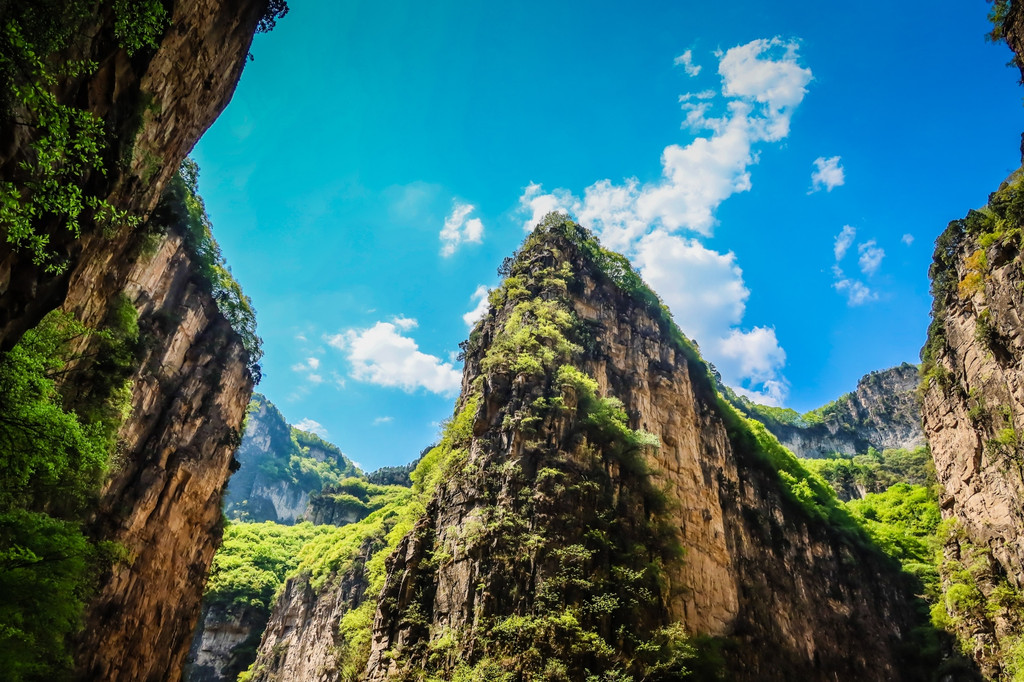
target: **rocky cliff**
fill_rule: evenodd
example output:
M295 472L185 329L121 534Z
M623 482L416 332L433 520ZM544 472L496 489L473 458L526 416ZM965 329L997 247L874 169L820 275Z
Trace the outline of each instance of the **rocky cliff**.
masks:
M293 579L277 604L253 671L253 680L403 679L417 670L472 680L509 672L516 680L543 673L551 679L583 679L590 674L617 674L623 679L675 679L684 665L696 671L720 668L732 680L915 679L905 655L915 618L899 572L848 525L831 492L812 477L758 424L744 419L716 394L706 366L622 257L602 250L585 230L553 214L528 239L468 343L462 395L441 444L424 457L413 476L421 508L385 510L365 520L362 548L389 547L369 560L369 572L354 553L328 576L305 573Z
M89 606L76 658L81 674L89 679L136 680L177 677L186 651L190 629L197 617L205 577L219 540L222 495L233 465L233 456L252 383L247 366L249 359L236 333L195 278L192 264L182 248L180 236L167 236L153 257L140 259L128 274L123 290L138 311L140 329L148 342L132 382L132 411L120 434L122 461L104 486L92 525L94 537L119 543L129 552L129 562L116 564L101 580L102 587ZM67 305L87 321L94 315L106 315L108 289L85 275L83 282L73 278ZM105 270L97 262L97 278Z
M359 471L338 447L313 434L291 427L277 408L262 395L255 394L250 406L244 436L236 454L240 469L229 482L225 499L225 512L230 518L291 524L308 516L311 497L319 494L325 486L337 484L346 477L360 475ZM323 519L317 523L334 523L328 519Z
M904 363L890 369L872 372L861 378L855 390L822 407L802 415L790 410L765 408L742 398L734 399L733 403L764 424L784 445L800 458L828 457L835 454L848 455L862 454L873 448L880 451L888 449L913 449L925 444L917 391L919 372L915 365Z
M988 599L1003 582L1019 590L1024 584L1024 445L1024 391L1021 361L1024 356L1024 332L1020 315L1024 301L1024 265L1019 246L1024 223L1024 187L1019 173L1012 175L991 198L987 207L951 224L937 241L931 273L934 294L933 319L924 351L923 417L942 489L942 513L958 527L947 543L947 586L955 582L953 573L968 571L975 586ZM969 618L958 605L947 600L951 616L989 675L1001 680L1007 652L1023 632L992 617ZM977 572L968 570L979 563Z
M62 308L96 329L126 300L138 315L139 337L130 384L130 414L119 432L118 459L87 525L96 541L118 542L127 558L109 570L88 607L74 657L80 678L122 680L178 679L208 567L219 539L220 503L252 384L248 354L199 274L200 266L185 245L188 237L165 223L138 230L131 221L104 221L98 210L84 214L77 230L67 229L67 218L42 212L32 226L50 253L45 263L13 244L8 223L0 247L0 349L6 350L53 309ZM130 49L123 41L124 2L90 5L85 27L71 27L73 38L61 55L66 63L87 59L96 67L67 73L52 85L55 106L71 107L101 123L103 164L81 176L83 191L115 210L142 219L153 211L187 152L229 101L241 72L254 33L267 8L266 0L198 0L163 4L164 19L150 44ZM15 126L0 124L0 179L16 188L33 186L33 126ZM86 373L65 377L61 391L73 400L92 392ZM74 2L47 8L53 25L66 19Z

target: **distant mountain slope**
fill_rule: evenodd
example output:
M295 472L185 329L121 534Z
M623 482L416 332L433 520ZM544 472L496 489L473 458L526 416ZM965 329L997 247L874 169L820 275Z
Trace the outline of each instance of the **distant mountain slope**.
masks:
M770 407L756 404L723 386L723 393L734 405L761 422L794 454L802 458L824 458L837 453L845 455L864 454L871 448L878 450L897 449L913 450L925 444L921 421L921 413L916 391L919 379L917 366L907 363L892 368L869 373L860 379L855 390L826 405L801 415L792 409Z
M279 410L263 395L255 393L249 407L249 416L242 442L235 455L240 467L230 480L225 498L225 512L229 518L292 524L305 515L312 495L318 493L326 486L336 486L347 477L362 475L355 464L344 455L339 448L315 435L289 425Z

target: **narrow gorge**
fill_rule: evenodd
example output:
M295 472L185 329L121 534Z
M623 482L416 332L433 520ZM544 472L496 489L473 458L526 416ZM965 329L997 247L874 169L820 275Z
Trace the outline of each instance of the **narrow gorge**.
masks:
M1021 681L1024 670L1024 170L1014 171L982 205L937 234L931 266L931 322L918 365L904 361L905 329L857 328L857 343L895 349L872 370L842 334L905 294L882 269L916 265L911 228L872 238L848 224L830 241L769 226L832 214L822 208L847 180L839 156L816 159L809 189L778 172L770 217L718 209L725 200L769 183L758 171L807 141L790 135L791 116L809 92L845 78L828 40L768 37L711 52L712 32L690 35L693 47L664 61L696 85L677 99L689 143L664 146L660 168L570 191L550 177L609 177L597 155L652 145L653 118L628 118L636 137L581 146L572 134L610 113L585 116L546 92L470 115L492 81L550 77L528 63L588 62L575 35L523 41L519 22L537 26L536 10L499 19L460 7L396 8L381 35L374 6L289 6L282 0L0 0L0 677L17 682L48 680L302 682ZM295 17L303 30L273 35L256 86L216 140L194 149L231 101L262 34ZM605 32L593 40L618 59L659 45L676 7L591 18L645 26L619 51ZM1024 78L1024 11L1015 0L989 3L990 42L1009 46ZM519 151L550 187L526 178L517 202L464 198L521 173ZM619 77L615 116L644 107L610 66L599 78L566 72L590 88ZM769 275L749 261L770 234L788 250ZM539 148L515 126L571 114ZM781 303L751 292L774 281L807 290ZM829 328L825 294L845 301L847 318ZM479 75L509 61L510 44L522 62L510 75ZM813 248L835 258L831 268L799 262ZM448 110L462 142L455 145L435 116ZM440 159L452 167L418 175L417 165ZM397 91L410 97L407 108L382 104ZM308 144L305 127L320 131L323 147ZM472 310L452 303L468 287ZM357 94L339 107L334 89ZM699 51L718 64L702 72Z

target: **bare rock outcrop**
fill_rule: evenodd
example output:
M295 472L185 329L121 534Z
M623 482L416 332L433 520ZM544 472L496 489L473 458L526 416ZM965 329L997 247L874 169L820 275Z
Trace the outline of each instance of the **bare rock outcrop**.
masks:
M128 226L104 229L90 223L77 236L56 218L35 225L65 269L52 273L0 238L0 350L6 350L53 309L65 308L89 326L100 327L117 301L125 299L138 311L142 344L137 370L131 380L131 413L121 429L118 460L88 526L96 540L119 542L129 556L101 578L99 591L86 608L84 628L76 644L75 661L80 678L110 680L174 680L179 677L208 568L220 536L220 504L252 385L246 350L206 288L197 281L197 271L179 235L172 233L156 240ZM87 59L98 65L93 72L57 85L59 102L83 108L103 120L109 143L103 152L106 172L86 178L86 191L135 217L148 218L185 155L231 99L259 21L268 7L265 0L194 0L166 2L168 25L155 48L145 48L131 56L117 44L113 3L98 3L90 25L79 31L65 59ZM30 154L30 135L24 126L0 125L0 179L22 182L19 166ZM65 393L89 392L72 377L64 381Z
M644 669L643 652L660 650L676 628L725 648L724 673L735 680L916 680L905 656L916 619L899 570L850 530L839 529L795 497L764 448L795 464L776 442L719 400L705 365L621 258L603 251L584 229L553 215L540 226L508 268L509 276L467 344L463 389L449 435L421 463L443 471L423 514L390 554L376 604L369 655L360 679L383 680L425 669L444 678L541 666L557 679L584 679L587 674ZM300 668L300 660L323 660L332 646L344 663L353 661L338 628L347 603L330 590L308 592L298 577L274 609L277 628L262 641L253 680L340 680L336 663Z

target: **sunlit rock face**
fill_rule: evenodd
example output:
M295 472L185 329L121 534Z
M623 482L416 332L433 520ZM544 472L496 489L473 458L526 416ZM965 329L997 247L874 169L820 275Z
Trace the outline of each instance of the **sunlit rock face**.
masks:
M563 585L570 560L590 585L623 573L629 560L615 538L630 538L662 566L649 606L632 613L611 608L608 616L592 616L581 606L577 622L614 646L623 646L615 632L655 631L677 622L688 632L727 642L726 674L734 680L903 680L899 648L914 622L908 599L891 565L793 503L783 492L776 473L729 425L705 367L687 341L675 336L659 309L627 290L598 263L575 227L558 224L539 228L512 264L510 277L468 342L462 393L455 412L468 418L459 463L440 483L415 526L390 553L381 592L368 594L363 559L314 590L307 576L293 577L277 604L253 670L255 680L340 680L350 647L338 628L345 615L368 599L376 600L368 656L359 679L384 680L425 668L443 676L484 659L495 641L494 623L524 622L543 610L554 589L570 604L579 597ZM660 443L632 449L633 460L594 430L593 400L620 399L629 427ZM501 360L523 329L558 358L549 362L537 348L541 371L533 371L528 360ZM603 653L588 652L567 662L569 679L600 667ZM573 366L594 383L593 395L567 378L563 366ZM567 319L563 340L553 330Z
M99 590L86 609L84 628L75 645L75 662L80 678L102 680L178 680L210 563L220 537L221 503L252 384L241 339L222 316L208 289L197 281L197 270L177 234L147 239L142 230L125 227L109 231L86 225L79 239L60 224L43 222L38 228L49 237L49 248L69 265L62 274L48 273L4 241L0 245L0 351L9 348L51 310L63 307L91 327L102 327L115 301L127 300L137 309L143 346L131 384L131 412L120 433L119 455L88 525L95 539L119 543L127 558L100 577ZM112 3L104 3L67 56L92 60L99 66L94 74L59 85L58 98L99 115L112 135L104 153L106 173L88 178L88 191L135 216L148 217L188 151L230 101L266 3L261 0L197 0L167 3L169 24L157 47L128 56L115 40ZM13 171L31 140L25 126L0 126L0 178ZM61 383L64 394L87 393L90 388L71 375Z
M920 404L917 394L919 375L917 366L905 363L896 367L867 374L859 380L856 390L841 397L826 407L820 423L793 425L766 420L765 424L781 443L799 457L806 458L828 457L837 454L850 455L863 454L870 448L880 450L900 448L911 450L925 444L925 439L921 424Z
M1024 588L1024 472L1020 464L1024 455L1024 371L1024 328L1020 317L1024 304L1024 261L1015 240L999 237L1002 230L1020 228L1024 215L1015 205L1022 186L1018 171L990 199L989 208L952 223L938 240L931 272L934 292L933 321L924 352L923 419L942 490L940 500L944 517L954 524L947 540L943 576L947 588L955 581L955 568L965 567L986 599L992 598L1001 583ZM987 675L997 678L1007 673L1010 642L1024 634L1024 622L1010 613L962 613L953 608L953 623L963 640L973 643L973 655Z

